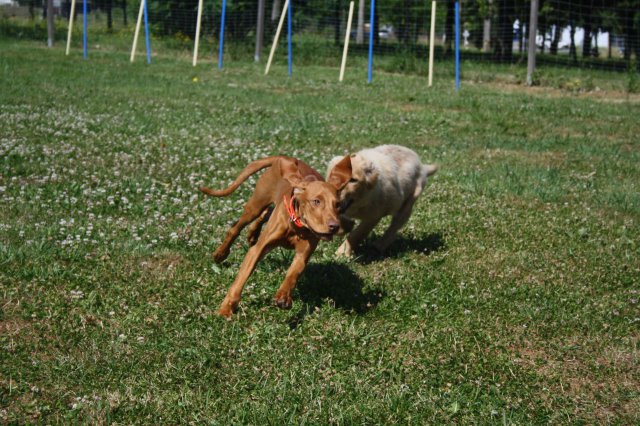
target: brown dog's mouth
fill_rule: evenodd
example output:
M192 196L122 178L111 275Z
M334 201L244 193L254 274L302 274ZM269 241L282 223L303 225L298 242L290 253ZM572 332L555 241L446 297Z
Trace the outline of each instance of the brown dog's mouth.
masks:
M322 233L318 232L311 228L312 227L307 226L308 228L315 236L324 241L331 241L333 237L337 232L332 232Z

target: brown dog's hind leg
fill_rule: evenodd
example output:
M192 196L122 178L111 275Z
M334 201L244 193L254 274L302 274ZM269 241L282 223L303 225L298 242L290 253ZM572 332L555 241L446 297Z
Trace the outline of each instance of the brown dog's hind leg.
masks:
M256 191L243 208L243 213L236 223L229 229L224 240L214 253L213 257L216 262L220 263L226 259L229 255L230 247L244 228L249 224L258 218L269 205L272 201L266 197L262 196Z
M274 297L274 302L279 308L286 309L290 309L292 305L292 299L291 294L296 284L299 277L303 272L310 257L314 251L317 245L317 241L299 240L294 248L295 252L294 258L288 270L284 280Z
M273 206L268 206L262 213L249 227L247 234L247 239L250 246L255 245L258 240L263 226L269 219L273 210Z

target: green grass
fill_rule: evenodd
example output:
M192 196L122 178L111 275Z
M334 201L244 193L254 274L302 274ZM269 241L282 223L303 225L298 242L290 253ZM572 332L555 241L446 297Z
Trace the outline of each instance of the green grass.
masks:
M616 88L625 86L625 75L592 73L610 85L589 94L557 87L527 89L510 81L467 78L457 94L449 76L437 75L434 87L429 90L423 77L376 73L372 85L365 84L366 68L349 68L344 84L337 84L337 68L322 66L296 67L292 79L281 62L264 78L262 65L229 60L221 73L209 61L192 68L188 59L169 54L133 64L121 52L95 51L86 62L77 53L65 58L61 45L50 51L35 42L0 41L0 423L69 423L356 424L531 423L634 424L640 422L640 373L638 365L640 275L639 98ZM351 262L332 257L340 241L321 244L296 289L292 311L280 311L270 303L293 255L278 249L260 263L245 289L239 313L229 323L214 315L247 249L246 241L239 240L226 264L214 265L210 256L252 189L248 183L228 199L206 199L194 190L201 184L222 188L252 159L280 153L300 157L322 172L330 156L383 143L399 143L415 149L424 160L442 166L419 202L409 223L385 257L376 257L367 246ZM561 69L550 78L565 78Z

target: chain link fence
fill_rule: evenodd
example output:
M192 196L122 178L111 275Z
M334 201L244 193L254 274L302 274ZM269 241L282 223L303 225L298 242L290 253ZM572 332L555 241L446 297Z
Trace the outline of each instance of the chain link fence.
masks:
M456 34L459 38L460 54L463 72L488 78L498 64L520 79L526 70L531 2L523 0L463 0L459 2L460 24L457 32L455 25L456 4L452 1L380 0L374 3L370 0L355 0L352 26L350 32L349 60L352 67L367 63L370 40L376 70L426 75L428 65L432 8L436 8L433 44L436 75L452 76ZM535 33L537 68L595 69L616 72L637 72L640 67L640 0L609 1L597 0L539 0ZM224 61L266 61L286 0L202 0L198 55L201 60L218 62L224 4ZM349 1L291 0L291 29L292 61L294 66L305 65L339 66L345 40ZM199 0L147 0L148 18L152 58L176 53L192 57L196 33ZM130 52L141 0L87 0L87 56L103 51ZM0 0L0 36L12 38L46 40L46 1L53 1L57 43L65 43L72 0ZM84 0L77 0L71 47L75 53L82 50ZM287 28L285 24L275 62L286 61ZM143 46L145 41L143 32L138 45ZM370 21L373 15L373 35Z

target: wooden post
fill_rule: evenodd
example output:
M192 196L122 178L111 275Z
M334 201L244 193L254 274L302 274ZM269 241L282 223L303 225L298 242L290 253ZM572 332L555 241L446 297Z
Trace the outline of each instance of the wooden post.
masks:
M352 21L354 5L354 1L350 2L346 31L344 46L342 60L340 73L339 77L339 81L342 82L343 80L348 50Z
M265 75L268 74L277 45L279 37L281 32L285 17L287 15L288 7L289 0L285 0L285 2L280 18L275 36L273 42L272 46L268 60L265 71Z
M66 55L69 55L70 51L70 46L72 33L73 23L75 15L75 10L76 0L71 0L71 6L69 20L68 35L67 40L66 51Z
M526 81L528 86L533 85L533 74L535 69L536 55L536 36L537 32L538 10L538 0L531 0L530 21L528 31L529 36L528 55L528 59L527 76Z
M203 4L203 0L199 0L198 5L197 17L196 28L193 58L192 65L195 67L197 63L198 54L199 46L199 40L201 27L201 23Z
M130 62L134 62L136 48L141 25L143 17L144 11L144 6L145 0L141 0L139 12L137 21L134 33L134 37L132 49L130 58Z
M432 1L431 16L430 28L429 45L429 54L428 83L428 87L432 87L433 73L434 49L435 45L435 32L436 10L437 1L435 0Z

